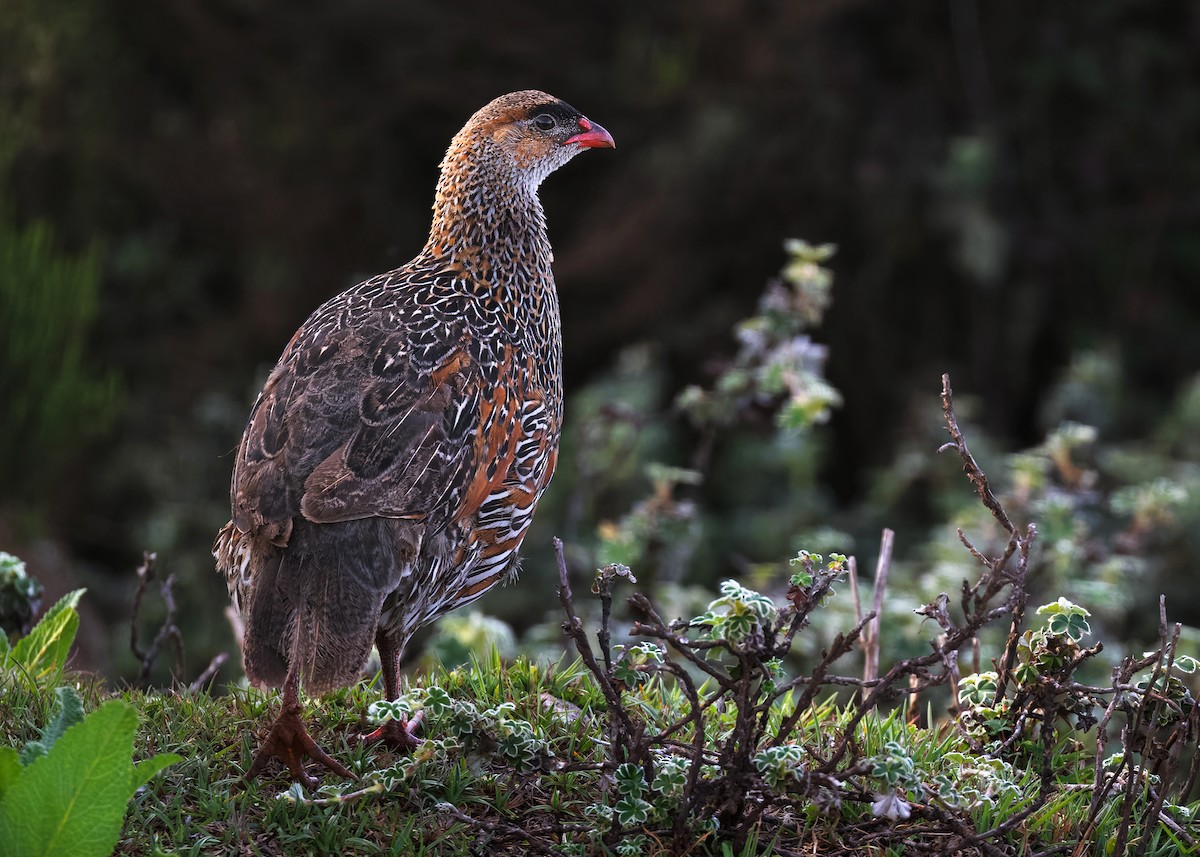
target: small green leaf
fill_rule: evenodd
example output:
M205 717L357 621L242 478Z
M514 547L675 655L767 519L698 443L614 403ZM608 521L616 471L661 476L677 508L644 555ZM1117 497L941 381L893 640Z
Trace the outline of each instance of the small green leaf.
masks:
M645 673L638 671L636 667L627 661L623 660L614 665L613 673L613 677L622 683L628 688L633 688L640 687L645 681L647 677Z
M167 767L182 761L183 757L174 753L160 753L133 766L131 779L130 792L134 792Z
M447 691L439 686L434 685L426 689L425 700L424 705L431 715L440 716L453 708L453 700L450 696Z
M627 762L618 766L615 773L615 778L619 792L624 795L640 798L645 792L646 786L644 773L639 765Z
M34 679L62 671L79 624L79 619L75 608L85 589L78 589L66 595L50 609L29 634L18 642L6 656L6 660L18 664Z
M803 588L812 584L813 580L813 575L810 573L805 571L792 574L790 577L790 583L794 586Z
M83 720L83 707L81 698L75 688L68 686L60 686L54 690L58 700L55 715L42 730L41 740L28 742L20 753L20 760L23 765L31 764L35 759L47 754L66 730Z
M1053 634L1059 636L1067 636L1076 641L1080 640L1084 636L1090 633L1090 628L1089 624L1081 613L1072 610L1062 612L1052 613L1047 623L1048 630ZM1082 608L1074 608L1078 611Z
M412 709L408 700L403 697L395 700L378 700L369 706L367 715L369 722L381 724L389 720L406 721L412 714Z
M1193 657L1185 655L1177 656L1173 666L1180 671L1189 674L1195 673L1200 665L1200 661Z
M1057 601L1039 606L1036 610L1036 615L1076 614L1084 617L1092 615L1084 608L1076 604L1061 596Z
M648 819L652 807L647 801L632 795L625 795L614 806L615 813L619 824L623 826L630 826L644 824Z

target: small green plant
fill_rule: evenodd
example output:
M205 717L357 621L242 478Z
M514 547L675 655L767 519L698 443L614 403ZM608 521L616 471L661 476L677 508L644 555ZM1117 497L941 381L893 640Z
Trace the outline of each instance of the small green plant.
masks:
M614 776L619 797L613 808L613 818L620 827L632 827L642 825L649 820L653 807L645 798L649 792L642 767L631 763L623 763L617 767Z
M43 590L39 581L27 573L25 563L13 555L0 551L0 634L19 633L25 630L38 610Z
M721 597L711 602L704 613L692 619L689 624L698 629L702 638L712 640L725 640L736 643L744 640L754 632L769 631L778 618L778 608L769 597L748 589L737 581L727 580L720 585ZM714 648L710 650L715 656L721 649Z
M23 637L10 649L7 638L0 634L0 669L15 680L22 681L31 691L54 686L60 681L79 623L79 618L75 608L84 591L80 589L67 594L48 611L28 635Z
M28 634L9 650L6 637L0 635L0 672L6 680L19 681L32 696L51 690L57 702L54 715L42 726L40 738L25 743L21 749L0 746L0 837L6 857L105 857L115 846L131 795L158 772L182 758L174 754L159 754L136 765L131 761L138 718L132 705L113 699L85 717L81 698L74 687L58 685L79 622L75 607L83 591L79 589L59 601Z
M106 857L116 844L129 800L136 790L164 768L181 760L177 754L160 754L135 765L131 761L138 716L130 704L114 699L84 718L82 704L73 687L59 687L59 713L44 727L41 740L27 744L20 752L10 747L0 748L0 838L8 857L92 857Z
M542 768L554 755L552 748L531 722L516 715L516 705L508 700L489 707L482 707L468 700L452 697L445 688L436 683L423 687L414 688L397 700L375 702L369 708L368 719L377 725L388 719L408 720L416 711L424 711L430 722L429 728L448 735L457 747L470 753L495 755L515 769L526 771Z
M800 779L804 770L804 754L802 748L795 744L769 746L756 753L753 758L754 766L773 789L781 791Z
M1084 608L1074 604L1061 596L1057 602L1040 606L1035 614L1048 616L1045 631L1049 636L1068 637L1077 644L1084 636L1091 633L1090 625L1085 618L1092 615Z
M833 274L825 265L837 250L833 245L812 245L796 238L784 243L790 258L779 277L769 283L759 303L757 314L741 322L736 330L740 350L709 391L695 385L682 391L676 403L699 428L730 426L749 410L764 405L777 408L776 416L779 426L797 431L827 421L832 408L842 403L840 394L823 377L827 348L812 341L805 332L820 323L831 298Z

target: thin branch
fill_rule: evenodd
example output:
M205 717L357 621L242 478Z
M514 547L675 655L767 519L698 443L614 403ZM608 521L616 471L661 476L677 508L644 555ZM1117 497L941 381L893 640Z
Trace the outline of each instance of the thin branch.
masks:
M878 676L878 667L881 644L880 635L884 593L886 589L893 551L895 534L893 530L885 528L882 533L873 591L873 611L874 617L868 625L862 639L864 654L864 682L874 681Z
M166 615L148 651L141 651L138 639L138 621L145 592L149 584L156 576L156 554L146 550L143 555L143 563L137 569L138 584L133 601L130 634L130 649L141 665L135 684L140 686L145 683L164 645L171 642L176 654L175 676L183 675L184 650L182 634L173 621L177 610L173 594L174 574L169 575L160 585L160 592L166 608Z
M494 835L500 833L526 842L531 849L537 853L554 857L558 853L535 838L534 832L526 830L518 826L499 821L492 821L485 819L477 819L463 812L451 803L444 802L437 804L436 809L466 824L476 830L483 830ZM574 827L568 832L585 832L589 828L579 825ZM567 829L563 826L559 826L562 831Z
M1016 534L1016 529L992 491L988 479L969 450L956 418L954 410L949 374L943 374L941 398L944 416L952 441L939 448L939 452L952 448L957 450L963 462L963 470L975 487L984 505L992 512L993 516L1002 527L1011 534Z
M556 537L553 542L559 571L560 581L558 592L559 599L567 618L562 627L574 643L585 666L597 680L608 706L610 718L611 736L618 750L626 749L634 728L620 698L620 694L613 685L607 672L598 665L581 621L575 612L562 541Z
M198 692L204 689L215 677L229 657L228 652L219 652L211 661L204 671L189 685L188 690L191 692Z

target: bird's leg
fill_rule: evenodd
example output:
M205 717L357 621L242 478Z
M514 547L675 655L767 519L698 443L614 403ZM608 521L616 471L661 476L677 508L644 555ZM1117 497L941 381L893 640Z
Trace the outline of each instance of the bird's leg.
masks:
M359 738L364 743L383 742L394 750L408 752L414 750L421 742L415 735L423 720L423 712L419 712L406 721L387 720L377 729ZM398 698L400 694L399 670L401 652L394 639L380 629L376 635L376 645L380 655L385 698L390 701Z
M292 660L283 689L282 707L279 715L242 780L247 783L260 773L271 758L278 758L286 764L293 779L314 789L319 781L305 772L302 763L305 754L331 771L347 779L358 778L315 743L306 730L301 717L302 711L299 695L298 659Z

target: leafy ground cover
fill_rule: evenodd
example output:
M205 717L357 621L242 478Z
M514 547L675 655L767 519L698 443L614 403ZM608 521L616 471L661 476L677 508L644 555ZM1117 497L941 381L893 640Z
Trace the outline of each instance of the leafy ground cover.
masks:
M961 545L978 562L978 578L918 609L928 628L926 653L887 664L878 661L887 558L877 570L874 603L802 672L789 671L787 656L814 616L835 599L860 599L855 559L800 551L774 597L728 580L701 614L666 621L623 565L598 570L589 599L600 603L598 628L581 620L560 543L558 550L564 640L576 657L555 662L490 657L413 676L399 700L379 701L376 688L364 683L311 701L305 712L314 735L358 776L307 792L277 774L244 784L240 778L277 699L252 688L216 696L202 689L116 692L62 669L77 622L72 603L61 604L4 656L0 722L8 746L0 761L0 825L57 811L52 805L15 804L18 750L55 738L74 754L62 770L93 765L81 745L106 753L96 735L139 723L130 764L126 743L119 786L134 792L114 848L117 854L386 854L849 855L1184 854L1196 851L1197 711L1186 682L1197 662L1177 652L1180 629L1162 617L1158 648L1120 661L1107 684L1083 683L1076 675L1103 647L1092 641L1087 609L1062 599L1031 609L1024 584L1038 528L1014 525L966 446L946 378L942 400L950 443L984 506L1010 538L995 556L984 555L963 532ZM413 755L400 757L355 741L371 724L423 710L425 742ZM105 853L36 839L54 820L37 818L16 854ZM629 595L636 620L613 645L613 601ZM862 674L838 673L843 658L866 652ZM980 650L988 626L1002 629L995 651Z

